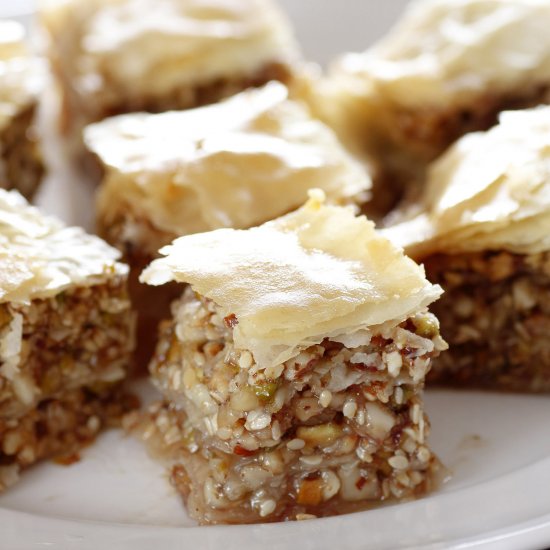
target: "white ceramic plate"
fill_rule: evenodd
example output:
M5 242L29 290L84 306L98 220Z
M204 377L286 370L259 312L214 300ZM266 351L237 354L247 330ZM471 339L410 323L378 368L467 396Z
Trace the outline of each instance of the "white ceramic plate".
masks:
M340 517L303 522L249 526L196 527L186 514L179 498L171 488L162 467L148 458L140 444L116 431L103 434L97 444L83 452L81 461L69 467L45 463L25 473L19 485L0 497L0 549L61 548L71 549L124 548L135 550L190 548L225 550L247 550L263 546L272 549L360 549L429 548L540 549L550 546L550 398L461 392L429 391L426 397L428 411L433 423L431 443L453 475L437 493L418 501ZM363 48L383 33L405 4L404 0L287 0L283 2L293 18L307 55L324 63L340 51ZM42 205L75 223L73 204L81 199L71 190L62 188L65 177L55 174L42 194ZM0 16L33 9L31 0L0 0ZM59 203L60 197L71 197L68 203ZM150 395L151 390L144 386L139 389Z

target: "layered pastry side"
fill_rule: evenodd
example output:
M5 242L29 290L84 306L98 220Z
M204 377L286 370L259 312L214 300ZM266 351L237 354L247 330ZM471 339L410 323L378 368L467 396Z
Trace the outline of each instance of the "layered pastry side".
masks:
M248 90L215 105L184 111L155 114L131 114L114 117L87 127L84 136L88 149L96 155L105 172L98 195L98 226L100 234L123 253L124 259L131 265L130 286L133 300L140 313L138 356L146 360L154 348L154 337L159 319L169 316L169 304L180 292L176 285L156 289L140 284L137 279L143 268L158 256L158 250L179 236L226 227L249 228L298 208L306 200L308 188L321 188L332 203L359 204L367 200L371 182L361 166L347 154L332 131L320 122L313 119L302 104L288 99L287 87L277 82L272 82L261 88Z
M357 146L370 155L378 175L375 179L374 198L385 211L404 195L414 194L422 184L425 167L459 137L471 131L485 130L497 123L498 113L504 110L533 107L550 100L550 35L547 31L550 21L550 4L545 0L436 0L426 1L414 1L396 25L385 38L364 53L346 55L334 64L325 84L315 83L318 106L325 117Z
M515 391L550 392L550 343L548 339L550 328L550 106L530 110L506 112L501 115L499 124L487 132L473 133L464 137L430 167L425 192L420 203L421 214L383 231L386 236L403 247L417 261L424 263L428 279L444 288L445 294L432 308L440 320L442 336L449 342L450 350L436 359L429 377L434 383Z
M127 416L127 427L146 441L151 451L169 464L171 482L185 499L189 515L202 524L268 522L326 516L368 508L386 501L411 499L427 493L437 481L440 465L427 443L429 424L424 412L422 390L431 361L446 345L439 335L438 321L426 308L441 295L441 288L426 281L423 270L388 241L378 235L366 217L355 217L352 208L325 205L322 191L314 190L305 206L281 218L248 230L223 229L179 238L161 251L165 257L154 261L141 278L146 284L187 283L180 298L172 306L173 317L161 326L162 335L150 367L153 382L163 395L163 401L151 406L148 412Z
M43 176L44 172L37 134L34 125L38 95L42 86L44 72L41 63L30 54L25 43L25 32L23 26L14 21L0 20L0 188L17 190L28 198L32 197Z
M44 458L73 456L82 446L91 443L102 427L116 423L133 403L121 390L133 344L134 319L126 289L128 267L116 261L119 253L98 238L85 234L80 228L66 227L56 219L45 216L29 205L17 192L0 190L0 491L17 481L19 472Z
M62 129L68 133L80 130L84 124L122 113L143 111L154 112L190 108L215 102L250 87L261 85L271 80L290 81L300 54L287 19L271 0L106 0L41 0L39 15L49 38L49 57L62 97Z

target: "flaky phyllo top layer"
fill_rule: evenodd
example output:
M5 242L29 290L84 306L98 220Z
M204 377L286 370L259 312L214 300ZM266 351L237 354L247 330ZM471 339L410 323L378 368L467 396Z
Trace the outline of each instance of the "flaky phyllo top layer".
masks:
M371 95L407 108L448 106L466 104L474 98L491 94L507 93L526 94L534 85L550 83L550 3L546 0L415 0L407 10L399 22L385 38L372 48L363 53L345 55L334 68L333 75L348 93Z
M430 167L425 192L420 202L421 213L416 217L385 230L384 234L414 257L419 257L436 252L478 251L486 249L502 249L522 253L535 253L550 250L550 107L540 107L532 110L506 112L501 115L499 124L489 131L470 134L462 138Z
M25 32L23 26L14 21L0 20L0 131L19 110L33 100L41 84L43 73L43 67L41 63L30 55L25 42Z
M87 234L82 229L75 227L67 227L55 218L43 215L35 208L29 205L17 192L0 190L0 303L4 302L27 303L34 299L51 297L74 285L87 286L103 282L114 275L127 273L127 266L116 262L119 252L98 238Z
M233 332L236 347L250 350L258 364L263 367L275 365L294 357L302 350L327 338L342 339L360 331L386 324L395 325L422 310L441 295L441 288L427 282L423 269L375 231L374 225L363 216L355 217L351 208L324 205L322 192L315 190L306 204L297 211L253 229L245 230L223 229L179 238L160 252L166 257L154 261L142 274L142 281L152 285L159 285L172 281L187 283L198 293L214 301L226 316L235 315L237 323Z
M212 80L252 74L270 62L293 63L298 56L296 44L286 18L270 0L41 0L41 18L55 39L70 43L75 85L83 95L89 95L101 90L105 82L123 90L131 89L135 95L157 93L174 89L176 85L203 83Z
M191 110L152 115L139 113L115 117L90 126L85 130L85 140L89 148L96 153L107 170L99 200L100 216L104 219L116 218L116 208L123 204L139 217L144 217L161 230L181 235L225 227L247 228L286 213L300 206L307 199L307 190L314 187L322 188L331 202L346 203L365 200L365 193L372 185L364 169L346 153L331 130L311 117L304 106L289 99L286 86L273 82L260 89L251 89L218 104Z

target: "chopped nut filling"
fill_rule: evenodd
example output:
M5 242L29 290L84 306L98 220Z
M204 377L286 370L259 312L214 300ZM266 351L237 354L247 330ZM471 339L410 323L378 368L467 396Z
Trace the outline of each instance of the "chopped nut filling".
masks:
M436 359L429 377L430 381L437 384L520 391L541 392L550 391L550 344L547 337L550 327L550 253L527 255L515 254L503 251L448 255L439 254L426 258L425 263L428 279L441 284L446 291L442 298L433 308L441 323L441 331L450 345L450 350Z
M108 282L89 287L77 287L58 294L52 298L32 301L29 305L14 304L9 302L0 304L0 418L20 416L36 406L43 399L57 396L68 390L90 384L100 387L112 386L125 379L129 354L133 346L133 317L126 290L126 277L117 276Z
M27 198L31 198L36 190L44 174L44 168L36 137L32 128L37 104L33 103L18 113L11 120L0 132L0 187L7 189L15 189Z
M248 523L331 515L365 508L383 500L412 498L423 494L433 486L438 461L425 445L429 427L423 411L421 392L431 359L446 347L437 330L437 321L430 313L421 313L397 326L383 326L353 334L353 348L328 338L275 368L261 369L249 351L234 348L231 323L227 323L214 303L188 291L173 306L174 319L162 324L161 338L151 365L153 379L166 401L153 405L146 415L133 414L126 418L126 426L148 442L153 452L165 457L171 463L173 483L186 499L189 513L201 523ZM433 326L428 337L417 334Z
M50 298L32 300L28 303L6 302L0 304L0 492L16 482L20 471L45 458L56 458L60 463L68 464L77 460L79 449L90 443L104 426L112 425L137 405L135 399L123 393L120 386L127 375L130 354L133 347L133 330L134 318L127 295L126 276L115 274L103 282L90 286L74 286Z
M0 418L0 491L7 489L18 480L20 471L45 458L55 458L60 464L70 464L78 459L78 451L93 441L103 427L119 425L121 417L137 405L135 399L123 393L118 383L112 387L99 389L87 387L66 391L59 397L44 400L36 407L18 418Z
M383 119L383 127L377 132L365 138L372 142L374 158L379 159L378 173L374 180L373 195L377 204L368 205L372 209L386 213L394 207L400 200L413 201L418 197L425 176L424 172L428 163L440 155L445 149L459 138L469 132L487 130L496 124L500 113L507 110L524 109L550 103L550 91L548 85L542 85L526 92L504 96L484 95L471 104L461 107L452 106L444 111L433 109L420 109L413 111L400 110L388 111Z

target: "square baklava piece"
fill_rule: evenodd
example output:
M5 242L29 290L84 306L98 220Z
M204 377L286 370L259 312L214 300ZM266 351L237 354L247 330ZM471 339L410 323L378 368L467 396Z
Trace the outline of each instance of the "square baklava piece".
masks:
M550 392L550 194L550 107L540 107L532 110L507 112L501 115L500 124L487 132L473 133L463 138L429 168L426 190L421 202L422 214L385 230L386 236L403 245L412 257L424 263L429 280L442 286L446 294L432 307L441 322L441 334L449 342L450 350L435 360L429 378L435 384L515 391Z
M162 324L160 341L150 367L153 382L163 395L163 401L152 406L147 414L128 416L128 427L145 439L151 450L169 463L172 483L185 499L189 515L201 523L247 523L301 519L363 509L385 501L411 499L430 491L438 477L439 465L427 442L429 424L424 412L422 389L432 358L445 348L436 319L426 307L440 296L441 289L427 281L421 268L377 233L366 217L356 217L350 208L324 205L321 191L315 190L303 208L256 228L245 230L224 229L179 238L161 251L165 258L155 260L143 273L143 282L157 286L172 281L189 284L172 308L173 317Z
M215 102L251 86L261 85L270 80L290 81L299 55L288 21L275 4L268 0L41 0L40 18L47 32L49 57L61 93L62 105L62 128L68 132L81 129L84 124L122 113L139 111L160 112L172 109L184 109Z
M35 125L38 95L43 83L44 72L41 63L30 54L25 43L25 32L23 26L14 21L0 20L0 188L17 190L28 198L32 197L40 182L44 172Z
M160 317L169 315L168 305L176 295L173 287L154 289L137 283L138 274L157 256L160 248L180 236L224 227L247 228L275 218L299 207L306 200L308 188L321 188L332 203L361 204L367 200L371 182L364 170L344 149L328 127L312 118L304 106L288 98L288 90L282 83L272 82L261 88L248 90L217 104L196 109L158 114L134 113L111 118L87 127L83 136L90 152L95 154L104 172L98 195L98 229L101 236L120 250L131 267L131 289L133 300L140 313L139 355L146 358Z
M96 436L101 428L118 420L131 404L131 400L121 392L121 384L125 377L133 344L133 318L126 288L128 267L117 262L118 252L96 237L88 235L78 228L68 227L30 207L18 193L0 190L0 491L16 481L19 471L44 458L72 455Z
M413 2L393 29L377 44L363 53L346 55L335 63L324 86L314 87L323 111L359 149L369 154L376 171L374 198L386 210L404 195L414 195L423 181L425 166L457 139L468 132L487 129L497 123L498 113L504 110L532 107L549 101L550 71L550 3L545 0L522 1L514 0L434 0Z

